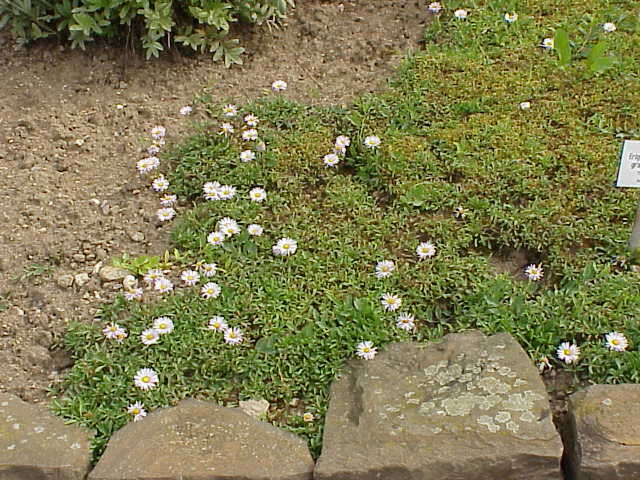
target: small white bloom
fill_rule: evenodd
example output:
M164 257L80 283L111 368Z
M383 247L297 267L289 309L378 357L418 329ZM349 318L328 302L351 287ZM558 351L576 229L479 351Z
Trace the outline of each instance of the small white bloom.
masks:
M621 352L626 350L628 346L628 341L625 335L621 333L613 331L605 335L605 341L606 345L610 350L614 351Z
M103 335L108 339L112 339L119 340L127 336L126 330L115 323L109 323L102 331Z
M155 280L154 285L154 289L162 294L167 293L173 290L174 285L173 284L170 280L164 277Z
M213 282L209 282L202 286L201 293L202 297L206 299L216 298L220 295L221 291L220 287L217 283Z
M334 153L330 153L330 154L325 155L323 159L323 162L326 167L336 167L340 160L338 156Z
M234 117L237 115L238 111L237 107L233 104L229 104L224 106L222 110L223 112L223 116L229 118Z
M236 188L232 186L228 185L223 185L219 187L218 192L220 199L224 200L228 200L233 198L235 196L236 192Z
M544 38L540 46L545 49L549 50L554 48L554 39L552 38Z
M531 107L531 103L528 101L524 101L519 104L519 108L524 111L529 110Z
M124 291L124 296L127 301L138 300L142 299L143 295L143 289L141 288L131 288L133 289L128 289Z
M463 219L467 216L468 212L469 211L465 208L461 206L458 206L454 208L454 215L456 218Z
M245 150L240 153L240 160L245 163L250 162L256 158L256 154L251 150Z
M408 313L400 313L397 318L396 325L397 327L406 331L411 331L415 329L415 317Z
M417 246L416 251L417 256L421 259L432 257L436 254L436 247L430 242L422 242Z
M253 129L249 129L242 132L242 139L245 141L253 141L257 140L258 136L258 134L257 130L252 128Z
M184 116L190 115L191 114L193 109L192 108L191 106L184 106L180 108L179 113Z
M160 198L160 202L161 206L165 207L169 207L174 205L177 201L177 196L173 194L165 194Z
M552 366L549 359L545 356L542 356L537 364L539 372L542 373L546 370L548 370L552 369Z
M514 12L510 13L505 13L504 16L504 20L509 23L513 23L517 21L518 19L518 14Z
M381 139L377 136L373 135L374 136L367 136L364 140L364 145L368 148L372 149L376 149L381 143Z
M215 316L210 319L209 319L207 328L216 331L221 332L225 331L228 327L228 326L223 316Z
M146 411L142 402L137 402L132 404L127 407L127 412L134 416L134 421L138 421L142 419L147 416L147 411Z
M222 245L226 237L226 233L219 231L215 231L210 233L209 233L207 237L207 242L212 245L214 246L218 246Z
M257 224L250 224L247 228L247 233L248 231L249 235L256 236L261 236L263 233L263 227Z
M176 214L176 212L174 208L170 207L163 207L165 208L158 209L156 213L156 215L159 221L168 221L174 218Z
M153 180L152 185L153 190L157 192L163 192L169 188L169 182L164 176L160 176Z
M400 308L402 301L400 297L396 295L386 293L381 296L381 303L383 307L386 311L394 311Z
M143 279L149 286L153 286L154 285L156 280L164 277L164 273L159 269L149 269L145 274L143 278Z
M395 269L395 265L393 261L388 260L384 260L377 263L375 270L375 276L378 278L385 278L391 276L391 275Z
M544 273L541 265L531 264L525 268L524 272L526 276L529 280L537 281L543 278Z
M150 146L147 149L147 151L150 156L154 156L158 154L160 151L160 149L158 145L155 144Z
M227 328L224 332L224 339L225 343L233 345L240 344L243 340L243 336L241 330L237 326L233 328Z
M267 195L266 191L262 188L258 187L255 188L254 188L249 192L249 196L252 201L260 203L261 202L267 199Z
M453 12L456 19L463 20L467 18L469 13L468 12L467 10L463 9L459 9Z
M372 345L374 344L370 341L363 341L357 345L356 350L356 355L364 359L369 360L373 359L377 353L377 348Z
M223 123L220 128L219 133L219 135L224 135L225 137L233 133L234 132L234 128L232 124L228 123Z
M140 174L146 174L159 167L160 163L159 157L151 156L140 160L137 162L136 167Z
M308 423L313 421L314 420L314 416L313 413L309 412L305 412L302 416L303 421Z
M578 359L580 354L580 348L575 344L567 342L562 342L557 349L557 356L560 360L565 362L567 364L575 363Z
M239 233L240 231L240 227L236 221L228 217L225 217L217 222L217 227L220 232L224 233L227 238Z
M335 142L335 146L338 147L342 147L347 148L350 144L350 138L346 136L342 135L341 135L336 138Z
M143 368L138 371L134 377L134 382L135 386L143 390L147 390L155 388L159 381L158 375L153 369L149 368Z
M294 240L286 237L280 239L272 248L273 254L281 256L286 256L291 255L295 253L297 249L297 242Z
M442 9L443 8L440 2L431 2L428 7L428 11L435 14L439 13Z
M166 134L166 130L165 127L161 126L156 126L151 129L151 134L152 138L156 140L160 140L164 138Z
M615 24L611 22L607 22L602 25L604 32L609 33L615 32L617 28Z
M286 90L287 88L287 84L285 81L281 80L277 80L272 83L271 87L274 92L281 92Z
M157 331L159 335L162 335L170 333L174 330L174 324L172 320L164 316L162 316L155 319L153 323L153 328Z
M184 283L185 285L189 286L193 286L197 284L200 279L200 275L196 271L192 270L186 270L181 273L181 279Z
M244 117L244 122L250 127L255 127L258 125L259 121L258 117L252 114L249 114Z
M208 182L203 185L204 196L206 200L220 200L220 188L221 186L219 182L215 181L216 182Z
M205 263L200 266L203 275L208 278L215 276L217 272L217 264L213 263Z
M142 332L140 337L143 344L147 345L151 345L157 343L159 340L159 333L156 329L152 328L151 329L147 329Z

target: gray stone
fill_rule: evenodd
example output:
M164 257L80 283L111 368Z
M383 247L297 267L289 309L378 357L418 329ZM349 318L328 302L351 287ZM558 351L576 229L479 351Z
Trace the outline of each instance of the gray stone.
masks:
M125 279L129 275L131 275L131 272L123 268L116 267L112 266L105 266L100 269L99 273L100 279L104 282L120 282Z
M373 360L352 361L332 386L324 433L322 454L318 461L314 475L314 480L362 480L376 478L387 480L467 480L472 478L510 480L553 480L562 478L560 467L562 444L553 424L546 392L537 370L521 347L510 335L500 334L488 337L477 331L447 335L441 342L429 344L405 343L392 344Z
M58 276L56 279L56 283L59 287L64 288L70 288L73 284L74 279L72 275L66 274L65 274Z
M42 406L29 404L12 395L0 393L0 479L5 480L39 479L78 480L84 479L89 470L91 457L89 435L79 427L65 424L63 420L50 414L46 408Z
M254 418L260 419L264 419L269 409L270 403L266 400L261 398L259 399L251 399L244 401L239 401L239 408L245 413L250 416Z
M566 466L571 478L577 480L636 480L640 478L640 384L624 384L622 385L594 385L570 396L568 421L565 433L566 457Z
M157 410L141 421L129 423L112 437L104 454L89 476L90 480L178 479L273 480L311 480L314 464L305 442L299 437L266 423L253 419L238 409L222 407L213 403L189 399L181 402L175 407Z
M76 286L81 287L88 283L90 279L90 278L89 274L85 273L79 273L74 276L74 282Z
M131 240L135 242L142 242L145 240L145 236L143 232L135 231L130 231L129 230L128 235Z

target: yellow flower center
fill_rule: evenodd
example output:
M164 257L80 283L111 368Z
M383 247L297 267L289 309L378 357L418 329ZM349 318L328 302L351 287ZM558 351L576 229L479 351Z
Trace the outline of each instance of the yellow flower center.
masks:
M143 376L141 379L142 382L145 383L149 383L151 379L150 378L149 376Z
M612 345L618 345L620 343L618 339L612 339L611 342Z
M571 355L571 350L567 349L564 349L563 352L564 355L567 356Z
M138 408L134 408L131 413L135 415L138 415L140 413L140 409Z

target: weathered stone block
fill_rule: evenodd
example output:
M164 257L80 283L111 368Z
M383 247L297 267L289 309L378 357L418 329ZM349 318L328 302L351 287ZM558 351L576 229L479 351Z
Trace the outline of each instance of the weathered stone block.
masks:
M65 425L63 420L53 415L43 406L29 404L12 395L0 393L0 480L80 480L84 479L89 470L91 457L90 448L90 434L75 425Z
M171 479L208 480L311 480L314 464L305 442L299 437L261 421L255 420L238 409L226 408L213 403L194 400L184 400L175 407L155 411L141 421L126 425L112 437L104 454L89 476L89 480L167 480Z
M412 343L393 344L371 361L352 361L332 387L329 409L326 420L322 454L317 464L314 476L316 480L367 480L377 478L387 480L466 480L470 479L531 480L552 480L562 478L560 467L562 444L553 424L546 392L537 370L519 344L507 333L488 337L479 332L447 335L441 342L427 345Z
M577 480L640 480L640 385L634 384L623 385L594 385L570 396L568 422L565 436L566 456L566 465L570 478Z

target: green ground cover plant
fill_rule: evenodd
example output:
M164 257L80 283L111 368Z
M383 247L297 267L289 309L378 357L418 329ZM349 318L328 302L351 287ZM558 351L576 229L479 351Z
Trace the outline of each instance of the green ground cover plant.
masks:
M127 407L139 401L149 411L192 396L235 406L240 400L261 397L271 402L267 420L306 437L315 456L319 453L330 382L349 358L374 356L363 349L362 341L381 351L390 341L432 341L449 332L478 328L488 333L508 332L515 336L542 369L567 368L578 380L615 383L640 381L639 277L624 260L637 196L613 186L622 139L637 136L640 128L635 110L640 101L637 55L639 7L633 1L496 1L450 2L427 26L425 49L406 59L386 91L362 96L349 107L312 107L292 102L282 92L240 107L237 114L204 96L195 107L208 111L210 121L196 126L196 133L164 156L172 167L165 173L171 191L193 207L178 209L173 236L174 254L163 258L119 261L140 276L147 261L173 272L188 269L202 272L199 282L140 302L120 298L104 307L95 324L73 324L64 342L76 359L53 407L63 417L96 430L95 451L98 456L111 434L133 418ZM172 320L174 329L147 346L139 338L161 316ZM214 246L207 240L225 216L238 222L240 231ZM230 200L203 200L203 186L215 181L238 190ZM572 51L570 62L545 44L561 28ZM257 115L259 139L243 141L243 117ZM158 377L140 389L133 380L142 368L153 368ZM238 330L235 338L210 328L216 315ZM119 340L105 338L104 328L115 323L129 334ZM280 239L294 239L298 248L289 256L274 247ZM343 154L327 159L340 135L351 139ZM515 273L504 264L515 252L525 259ZM201 286L214 279L221 292L202 295ZM250 201L248 193L258 187L267 192L264 201ZM623 334L628 348L604 338L613 331ZM217 274L205 280L203 265L216 263ZM398 320L403 312L416 318L412 329ZM252 161L239 160L248 147L257 154ZM251 223L263 226L262 236L249 233ZM422 256L417 249L423 243L435 248ZM392 272L383 272L381 261L393 261ZM557 352L562 342L581 349ZM604 54L606 68L591 67ZM518 13L517 21L505 21L505 13ZM589 50L606 42L596 55ZM454 11L468 9L464 19ZM616 30L601 28L610 21Z

